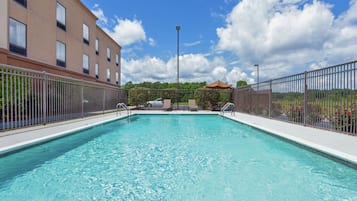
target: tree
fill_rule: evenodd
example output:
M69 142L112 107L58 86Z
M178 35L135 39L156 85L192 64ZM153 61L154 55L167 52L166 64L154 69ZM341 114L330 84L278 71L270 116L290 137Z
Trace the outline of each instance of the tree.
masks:
M145 102L149 100L148 95L149 97L149 91L150 89L142 87L136 87L129 90L128 99L129 105L135 105L137 106L141 104L145 104Z
M242 87L248 86L247 82L243 80L241 80L237 81L237 85L236 83L237 88Z
M214 107L218 105L218 103L220 100L220 95L219 91L221 90L211 89L201 88L195 90L195 98L197 102L197 104L201 106L204 109L214 109Z
M135 85L131 82L133 81L130 81L126 83L123 87L125 89L130 89L135 87Z

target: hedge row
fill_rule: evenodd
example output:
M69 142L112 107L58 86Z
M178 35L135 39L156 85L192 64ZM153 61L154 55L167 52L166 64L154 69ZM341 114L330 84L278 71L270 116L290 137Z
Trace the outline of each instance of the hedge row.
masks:
M226 103L226 102L231 101L231 97L232 91L230 90L224 90L208 89L202 88L194 90L177 90L174 88L160 90L156 90L140 87L130 89L128 95L128 99L129 105L145 105L147 101L157 99L155 98L170 99L172 103L176 103L177 98L179 102L188 102L188 99L195 99L198 106L204 109L214 109L212 110L218 109Z

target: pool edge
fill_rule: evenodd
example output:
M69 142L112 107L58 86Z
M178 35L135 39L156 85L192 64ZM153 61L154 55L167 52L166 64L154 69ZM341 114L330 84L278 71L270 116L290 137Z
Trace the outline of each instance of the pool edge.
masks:
M251 122L239 119L235 116L223 115L218 112L197 111L193 112L189 111L172 112L162 111L152 111L148 112L140 111L133 111L132 115L159 114L176 115L174 114L197 115L203 114L212 115L216 115L221 116L234 121L239 122L263 131L269 134L280 138L296 144L317 152L321 154L334 160L336 159L340 162L357 169L357 157L353 155L325 146L285 133L272 129L267 128L263 126L258 125ZM81 126L52 134L42 137L16 143L6 146L0 148L0 157L35 145L43 143L63 137L79 131L87 129L91 127L96 126L107 123L117 120L126 118L130 117L127 114L122 116L117 116L107 119L93 123L88 123L83 126Z
M129 115L115 116L104 120L93 123L85 123L85 125L70 129L61 132L57 132L54 134L47 135L43 137L35 138L30 140L26 140L19 142L6 146L0 147L0 157L33 146L63 137L79 131L87 129L91 127L96 126L107 123L117 120L126 118L130 118L130 116L139 115L151 114L174 115L182 114L187 115L218 115L218 112L206 111L193 111L195 112L189 111L131 111L133 112ZM13 135L20 135L24 133L19 133L11 134ZM2 136L2 137L6 137L11 135ZM52 126L56 128L56 125Z
M118 116L108 119L94 123L89 123L83 126L66 130L64 131L38 138L17 143L15 143L11 145L3 147L0 148L0 157L20 150L25 149L32 146L51 141L65 136L70 135L76 132L90 128L96 126L104 124L109 123L116 120L128 118L129 116L127 115L123 115L125 116Z
M275 136L284 140L286 140L307 148L320 153L326 157L327 157L351 167L355 169L357 169L357 157L353 155L333 149L313 142L284 133L271 129L261 126L255 124L250 122L238 119L234 116L222 115L220 113L220 116L252 127L265 132L268 134Z

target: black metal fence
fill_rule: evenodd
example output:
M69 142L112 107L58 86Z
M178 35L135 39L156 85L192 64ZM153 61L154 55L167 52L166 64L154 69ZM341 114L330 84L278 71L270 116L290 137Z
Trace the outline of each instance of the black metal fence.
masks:
M157 98L171 99L173 106L177 105L182 106L174 109L184 109L189 99L195 99L200 109L219 110L226 102L234 101L237 111L314 127L342 132L353 135L357 135L357 102L356 65L357 61L351 62L267 81L232 90L213 90L205 89L187 90L167 89L161 90L147 89L123 90L116 87L59 76L47 73L9 66L0 64L0 131L65 120L97 114L104 113L115 109L117 103L122 102L132 105L145 105L147 101L153 100Z
M0 131L47 123L65 120L92 115L105 112L109 110L114 110L118 102L127 102L127 92L116 87L64 77L47 73L0 64L0 116Z
M250 85L244 88L234 89L233 96L237 111L280 120L296 123L319 128L344 132L353 135L357 135L357 105L356 66L357 61L350 62L325 68L293 75Z

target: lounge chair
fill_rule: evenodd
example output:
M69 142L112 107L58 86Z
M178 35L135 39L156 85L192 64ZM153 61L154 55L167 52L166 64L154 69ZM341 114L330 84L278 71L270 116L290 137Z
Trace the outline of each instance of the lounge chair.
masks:
M171 99L164 99L163 102L163 110L169 111L173 110L172 109Z
M198 105L197 107L196 103L194 99L189 99L188 102L188 107L190 111L197 111L198 109Z

